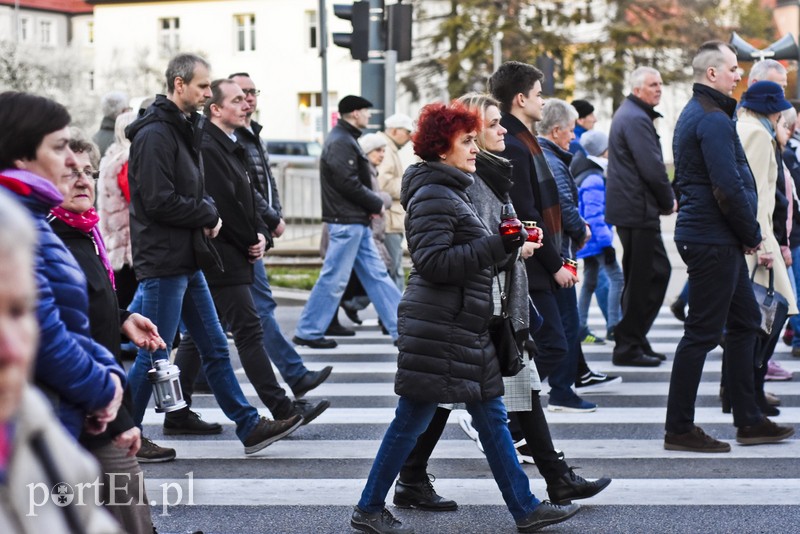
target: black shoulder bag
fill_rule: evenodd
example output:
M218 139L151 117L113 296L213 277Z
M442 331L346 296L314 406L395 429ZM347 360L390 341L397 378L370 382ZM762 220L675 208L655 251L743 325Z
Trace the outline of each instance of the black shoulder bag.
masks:
M495 274L500 291L500 302L501 308L499 317L495 316L490 320L489 329L490 338L495 348L502 376L509 377L516 376L524 366L522 347L518 340L512 324L512 320L508 313L508 296L512 271L506 272L505 286L500 286L499 272L495 269Z

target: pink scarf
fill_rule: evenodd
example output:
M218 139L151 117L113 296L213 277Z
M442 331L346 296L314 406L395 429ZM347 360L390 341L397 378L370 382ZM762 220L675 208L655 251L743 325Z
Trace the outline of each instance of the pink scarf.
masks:
M113 287L116 291L114 273L106 251L105 245L97 226L99 221L99 217L94 208L91 208L81 215L58 206L52 209L51 212L54 216L69 226L88 234L91 236L97 250L97 253L107 273Z

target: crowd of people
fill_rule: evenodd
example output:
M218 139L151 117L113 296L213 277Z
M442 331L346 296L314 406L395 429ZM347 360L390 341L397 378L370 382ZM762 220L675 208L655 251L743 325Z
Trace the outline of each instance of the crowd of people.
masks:
M700 46L693 60L693 96L682 112L674 132L675 175L670 181L655 124L663 84L658 70L641 66L630 74L631 92L615 113L608 134L597 129L592 103L542 97L543 72L531 65L506 61L488 78L487 91L424 106L416 122L402 113L386 118L383 132L366 134L372 102L351 94L338 101L339 119L326 139L320 161L324 261L291 340L280 330L263 257L287 228L260 126L253 118L260 92L247 72L212 80L210 63L193 53L174 56L166 69L166 92L133 111L124 92L105 95L101 128L92 139L71 125L68 110L50 99L19 92L0 93L0 382L0 471L3 485L53 481L90 482L103 474L102 506L60 507L45 504L35 520L24 516L13 498L1 505L0 524L7 531L154 531L139 463L172 461L177 453L144 437L140 430L154 390L149 371L156 361L174 360L185 405L164 415L164 434L219 434L223 428L191 410L193 393L207 387L233 425L246 454L253 454L321 416L331 402L302 398L329 378L333 368L308 370L294 345L332 350L338 337L357 334L339 323L338 308L359 325L358 312L371 302L398 351L395 391L400 398L349 524L358 531L381 534L413 533L386 509L386 496L394 484L394 506L438 512L458 509L457 502L437 494L427 464L453 408L466 408L458 424L482 451L519 532L532 532L573 517L581 507L574 500L591 498L609 486L611 479L586 480L576 473L553 443L543 407L544 380L549 385L547 411L567 413L593 412L599 407L580 395L619 384L623 378L589 368L581 345L613 342L613 366L654 367L666 360L646 339L665 298L671 267L661 235L660 217L678 212L675 239L690 279L671 309L686 327L675 354L667 404L664 446L667 450L724 453L731 447L694 425L694 406L706 354L722 344L721 409L732 413L738 444L755 445L787 440L795 430L770 421L780 400L764 390L765 380L788 374L770 359L788 319L786 339L800 356L800 335L795 336L800 253L800 137L797 114L785 97L786 69L769 59L755 65L740 104L730 96L741 78L733 47L713 40ZM274 419L263 417L247 400L231 365L226 332L230 333L250 384ZM753 289L772 285L785 304L765 320ZM548 501L533 496L522 463L534 463L547 484ZM607 322L604 336L588 330L588 308L595 296ZM405 168L399 152L409 141L419 161ZM404 240L413 266L407 276L403 267ZM127 372L121 359L126 352L134 359ZM114 484L117 473L127 473L127 484ZM280 386L273 364L290 391Z

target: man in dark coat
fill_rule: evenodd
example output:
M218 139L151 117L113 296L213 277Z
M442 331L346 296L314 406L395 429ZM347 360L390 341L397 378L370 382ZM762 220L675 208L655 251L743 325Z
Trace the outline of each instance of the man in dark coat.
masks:
M383 200L371 187L370 163L357 141L369 120L372 104L362 97L347 95L339 102L338 109L341 117L326 139L321 157L320 170L323 221L329 223L330 241L320 276L299 319L293 342L315 348L333 348L337 346L336 340L325 338L324 334L337 310L352 270L354 269L370 300L374 305L383 324L393 339L397 340L397 308L401 295L389 274L377 251L369 224L371 219L382 214L384 210Z
M235 134L239 143L243 146L246 152L249 172L256 189L257 208L262 219L269 231L265 235L269 250L273 239L281 237L286 227L283 217L276 180L270 169L269 158L265 144L260 137L262 126L251 118L257 107L259 91L247 73L236 73L228 77L241 87L249 107L244 126L236 128ZM324 382L330 374L332 367L327 366L318 371L309 371L294 346L282 333L275 316L276 302L273 297L264 265L259 261L254 271L254 280L250 288L254 302L260 318L263 331L263 343L271 361L275 364L283 378L292 389L296 397L301 397Z
M195 124L198 119L197 111L211 95L209 65L203 58L189 54L181 54L171 59L166 72L168 95L158 95L153 105L125 131L132 142L129 166L131 240L135 272L142 292L142 313L156 324L168 347L153 353L152 359L167 359L181 319L201 352L206 377L223 412L236 423L236 433L245 446L245 454L254 453L294 430L302 420L298 415L288 421L275 422L260 417L256 409L249 404L239 385L230 362L227 340L221 326L204 276L197 259L209 254L209 238L216 237L223 223L213 202L204 192L204 179ZM146 374L151 366L151 355L140 349L129 374L134 407L134 419L140 426L152 392ZM206 423L187 409L183 421L165 421L165 428L172 433L221 433L220 425Z
M741 78L734 47L721 41L712 41L701 45L692 63L694 74L693 96L682 112L676 125L673 143L676 170L675 177L682 198L675 231L675 242L689 272L689 311L683 336L676 349L668 399L664 447L668 450L720 453L731 451L728 443L714 439L694 424L696 397L707 353L717 345L725 329L725 346L723 358L726 374L726 389L730 394L738 442L750 445L784 440L795 432L792 428L778 426L764 417L755 400L753 371L756 339L760 324L760 311L754 295L744 254L753 254L760 246L761 234L756 217L758 202L755 183L733 121L736 101L729 96Z
M678 208L664 165L660 141L653 121L661 115L653 109L660 102L662 82L659 72L649 67L639 67L631 75L632 91L614 115L609 136L609 163L607 173L607 192L606 219L609 224L615 225L623 247L623 270L625 281L622 300L623 317L614 329L615 347L612 360L615 365L658 366L666 357L653 350L646 337L662 305L670 276L671 266L662 241L660 229L660 215L672 214Z

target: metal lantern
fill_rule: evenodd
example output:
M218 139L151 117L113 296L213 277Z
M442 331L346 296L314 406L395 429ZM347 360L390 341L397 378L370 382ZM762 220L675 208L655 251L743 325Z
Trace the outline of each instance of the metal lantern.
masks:
M156 412L160 413L177 411L188 406L183 396L181 386L179 380L180 372L180 368L165 359L158 359L153 364L153 368L148 371L147 376L148 380L152 385L155 396Z

